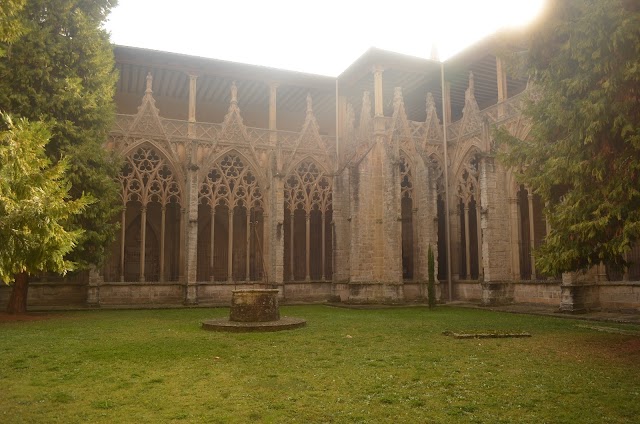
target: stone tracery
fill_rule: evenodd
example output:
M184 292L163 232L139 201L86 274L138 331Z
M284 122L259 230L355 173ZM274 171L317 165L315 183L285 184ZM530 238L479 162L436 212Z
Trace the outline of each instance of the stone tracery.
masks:
M255 250L259 232L256 226L262 226L261 218L264 207L264 200L256 174L237 153L231 151L218 160L205 176L198 193L199 203L208 206L210 214L209 227L209 243L204 243L200 239L198 244L199 256L203 257L203 252L208 249L208 274L203 264L199 265L199 276L207 275L213 281L220 277L216 269L224 268L222 264L216 267L216 255L218 260L226 258L226 279L230 281L242 274L245 280L256 279L259 272L261 252ZM216 228L226 234L226 244L218 233L218 243L216 243ZM243 234L245 243L234 247L234 241L240 241ZM244 217L244 227L233 219L240 220ZM240 262L244 262L244 267L240 267ZM238 260L234 261L234 252Z
M295 256L294 245L295 247L296 222L304 217L305 225L305 262L305 280L310 280L312 272L311 267L311 260L312 250L317 251L319 246L321 261L320 265L321 279L325 279L327 275L326 252L327 243L326 224L331 213L332 199L332 179L324 173L313 160L307 159L297 165L285 180L284 194L285 208L288 212L289 222L289 238L288 251L290 279L294 279L296 274L294 268ZM312 215L319 216L320 224L320 245L312 249L311 238ZM296 220L296 211L300 211L300 219ZM317 217L314 222L317 226Z
M460 249L461 266L460 271L467 279L480 278L482 274L481 244L482 244L480 224L480 188L478 183L479 175L479 159L477 155L472 154L468 154L458 175L455 192L458 199L458 212L460 215L460 235L464 250Z
M121 196L123 203L121 223L120 276L120 281L134 278L128 275L126 260L127 256L139 256L139 281L145 281L147 266L152 265L156 262L155 256L159 256L159 281L165 281L165 254L166 222L167 206L174 205L173 214L177 214L182 201L181 189L170 166L153 147L143 145L127 156L125 164L119 178L122 187ZM138 249L134 246L127 246L127 208L130 203L140 204L139 219L140 225L139 246L138 254L127 255L127 248L131 251ZM161 210L160 235L160 250L156 253L155 246L147 246L147 231L149 226L147 220L148 206L152 203L157 203ZM152 260L150 264L147 255L148 250L153 255ZM173 256L177 256L179 252L174 252Z

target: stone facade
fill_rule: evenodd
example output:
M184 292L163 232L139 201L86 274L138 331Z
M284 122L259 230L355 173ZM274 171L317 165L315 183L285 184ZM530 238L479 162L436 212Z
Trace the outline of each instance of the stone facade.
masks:
M639 309L638 271L608 281L604 271L579 278L571 275L556 279L536 273L534 251L547 232L540 202L497 161L492 129L500 125L518 137L526 137L531 125L520 114L520 105L530 95L525 81L510 78L485 42L443 64L372 49L336 79L134 48L116 47L116 58L121 77L116 98L119 113L105 148L118 152L125 161L120 179L124 209L119 219L120 235L105 266L72 283L32 283L29 302L32 306L123 307L229 304L233 290L243 288L275 288L284 302L402 303L426 300L427 254L430 246L436 255L437 300L470 300L489 305L513 302L545 303L569 312L598 308ZM5 301L8 290L1 289L0 300Z

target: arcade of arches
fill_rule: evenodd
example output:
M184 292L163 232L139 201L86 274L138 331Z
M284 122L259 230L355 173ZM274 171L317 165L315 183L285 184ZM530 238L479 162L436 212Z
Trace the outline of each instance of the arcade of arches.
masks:
M496 160L491 128L500 125L518 137L526 137L531 125L520 114L520 104L531 94L524 81L509 77L489 46L479 45L441 64L372 48L337 78L332 78L148 50L116 46L115 55L120 76L115 97L119 115L104 147L122 155L120 233L103 268L92 272L86 285L69 280L67 293L48 297L36 281L30 294L41 304L70 303L102 305L195 304L228 304L233 289L257 286L278 288L284 301L399 302L425 300L429 247L436 254L437 298L479 301L483 303L528 302L558 305L563 311L590 308L634 308L640 305L640 289L632 282L640 277L640 247L627 253L635 265L617 276L600 266L583 277L542 275L536 268L535 252L549 231L540 199Z

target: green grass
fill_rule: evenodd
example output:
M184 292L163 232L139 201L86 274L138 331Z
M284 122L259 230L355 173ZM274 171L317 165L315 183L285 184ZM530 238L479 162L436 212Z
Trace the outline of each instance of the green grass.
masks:
M319 306L281 307L281 314L307 318L309 324L303 329L274 333L236 334L201 331L201 320L228 315L228 309L201 309L130 311L95 311L66 313L46 321L0 323L0 422L14 423L137 422L244 422L411 422L618 423L635 422L640 415L640 338L637 326L596 323L600 327L624 328L632 334L608 333L584 326L585 321L518 315L449 307L370 310L350 310ZM531 332L533 338L460 340L440 334L446 330L458 332Z

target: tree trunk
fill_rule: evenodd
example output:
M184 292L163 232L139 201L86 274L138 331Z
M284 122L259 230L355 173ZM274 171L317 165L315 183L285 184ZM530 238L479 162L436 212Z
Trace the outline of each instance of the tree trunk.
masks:
M10 314L21 314L26 313L27 309L28 280L28 275L25 271L15 275L15 280L9 302L7 308L7 312Z

